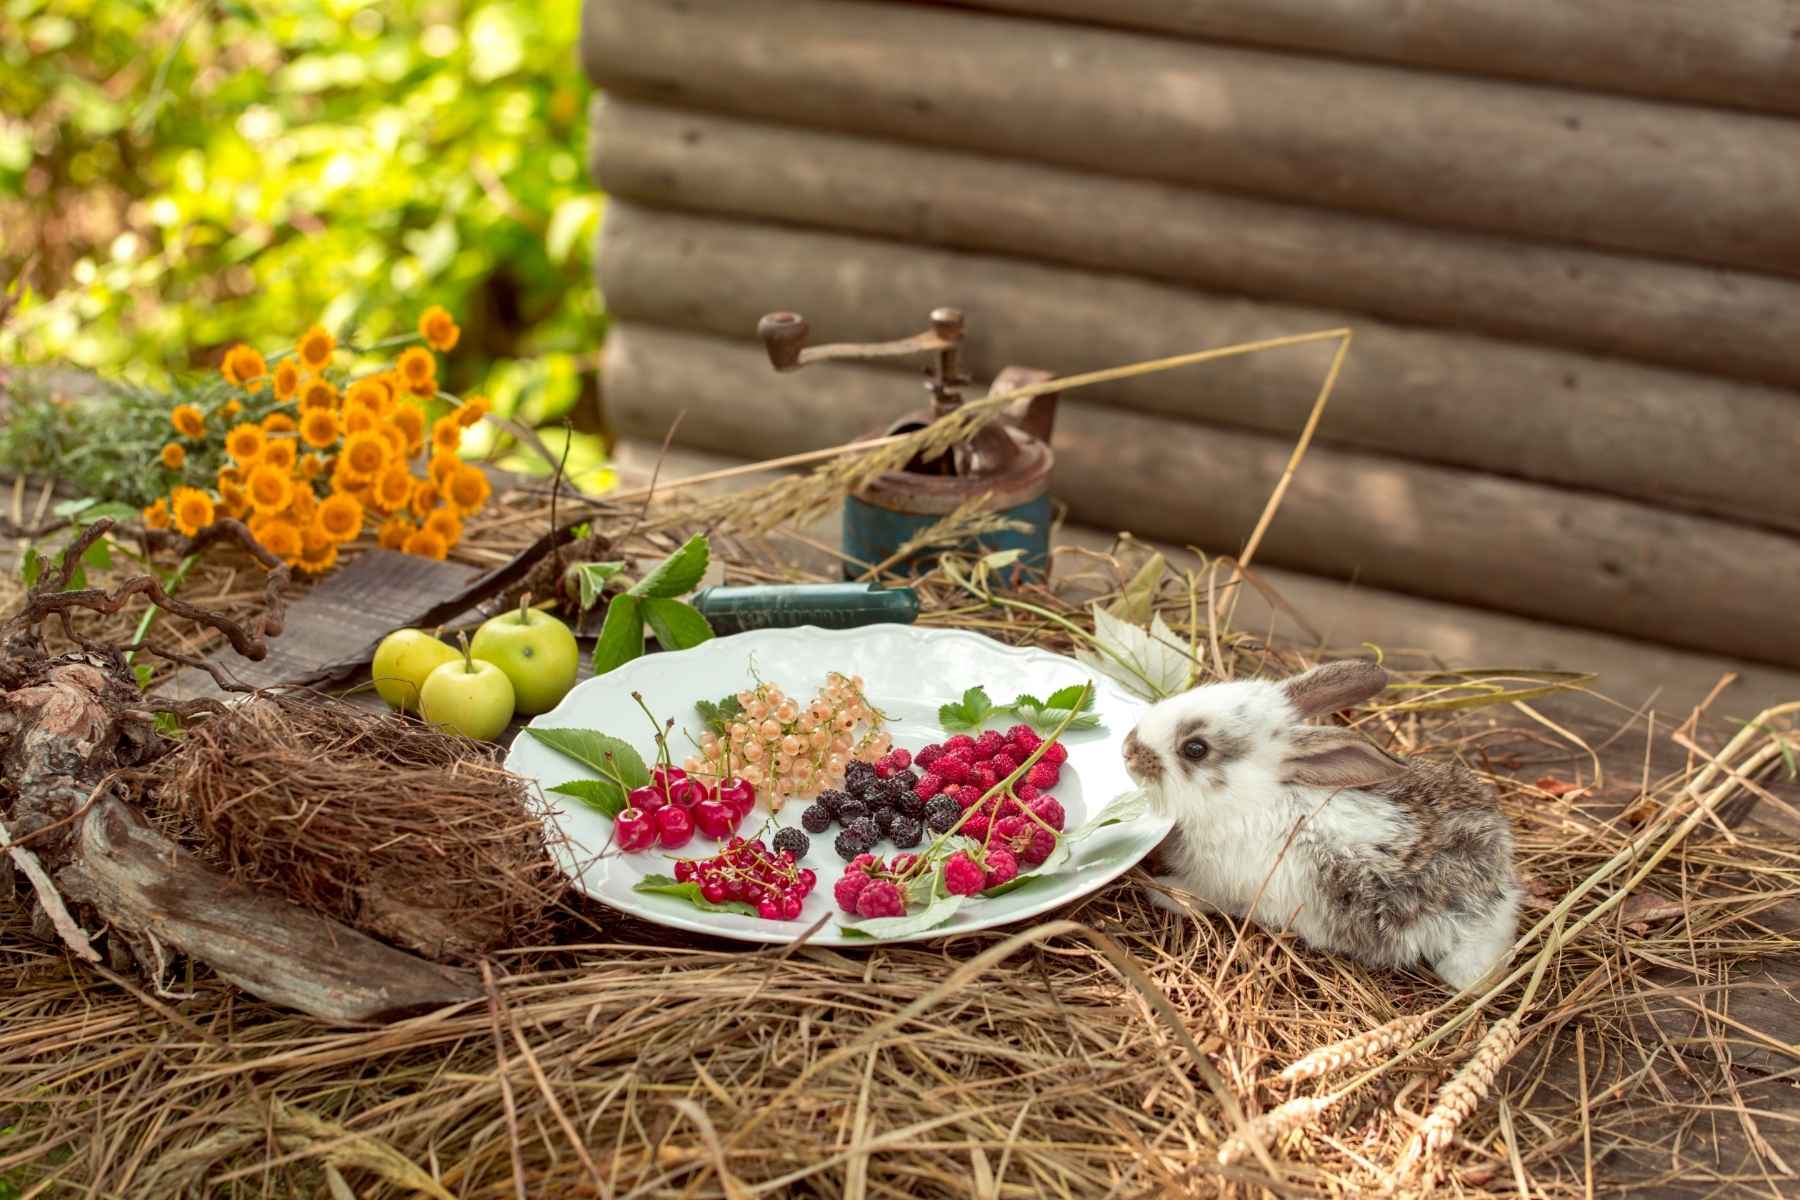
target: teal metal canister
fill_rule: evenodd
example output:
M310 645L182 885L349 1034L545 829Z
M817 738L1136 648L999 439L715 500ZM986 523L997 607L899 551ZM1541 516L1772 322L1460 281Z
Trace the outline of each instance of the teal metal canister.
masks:
M766 628L787 628L806 625L837 629L884 623L911 624L917 617L920 605L917 594L909 587L885 588L869 583L789 584L718 586L701 590L690 603L705 616L716 634L725 635Z

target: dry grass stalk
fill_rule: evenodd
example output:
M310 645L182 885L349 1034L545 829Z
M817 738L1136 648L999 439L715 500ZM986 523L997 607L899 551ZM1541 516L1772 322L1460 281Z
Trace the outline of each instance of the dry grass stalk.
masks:
M1429 1027L1433 1014L1427 1013L1400 1017L1347 1039L1316 1049L1291 1063L1278 1074L1278 1080L1285 1084L1293 1084L1335 1072L1347 1066L1402 1047L1416 1039Z
M1435 1103L1401 1157L1396 1173L1404 1179L1422 1160L1438 1154L1451 1143L1458 1129L1488 1094L1499 1071L1512 1057L1518 1046L1521 1021L1514 1015L1494 1021L1469 1060L1441 1090Z
M1310 1127L1340 1098L1334 1095L1319 1097L1297 1097L1283 1103L1251 1120L1243 1130L1227 1138L1217 1152L1217 1161L1222 1165L1231 1165L1252 1151L1251 1138L1268 1145L1289 1132Z

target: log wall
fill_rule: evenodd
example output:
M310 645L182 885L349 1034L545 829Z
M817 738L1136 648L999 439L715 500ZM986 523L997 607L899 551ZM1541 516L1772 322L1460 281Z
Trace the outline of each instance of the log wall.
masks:
M658 438L679 410L683 443L733 453L784 453L864 431L917 401L902 372L831 367L775 378L749 338L762 311L804 311L820 340L877 340L912 331L929 307L955 303L971 315L970 367L983 379L1009 362L1071 372L1257 338L1349 324L1356 339L1325 423L1261 554L1269 565L1705 651L1800 667L1800 262L1800 101L1789 0L1710 6L1655 0L1416 5L1390 0L1231 0L1201 6L1152 0L974 0L960 5L834 0L588 0L582 52L595 82L593 172L613 197L602 234L599 281L619 324L606 352L605 401L621 432ZM1310 406L1330 349L1315 345L1089 390L1064 403L1055 489L1078 519L1229 553L1241 544Z

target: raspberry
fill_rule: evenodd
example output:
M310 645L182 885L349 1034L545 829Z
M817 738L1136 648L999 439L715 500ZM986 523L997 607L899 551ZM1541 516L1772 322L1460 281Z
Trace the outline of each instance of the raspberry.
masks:
M1017 877L1019 870L1019 863L1013 852L1001 847L989 848L985 856L987 869L984 889L995 887L1008 882Z
M960 808L966 809L975 805L980 799L982 795L981 789L965 784L952 789L952 793Z
M988 833L989 823L989 816L983 812L977 811L971 813L964 819L959 831L962 836L966 836L977 841L985 841Z
M1061 742L1052 742L1046 749L1040 761L1050 763L1054 765L1059 765L1066 761L1068 756L1067 748Z
M843 911L853 914L857 913L857 898L872 879L864 871L848 870L834 885L833 892L836 902Z
M815 834L823 833L830 827L834 819L832 813L822 800L806 808L801 815L801 823L806 831Z
M858 826L853 826L840 832L834 842L834 850L844 859L851 860L867 852L876 840L873 836L864 837Z
M879 760L875 763L875 773L878 780L886 780L893 774L895 769L888 759L884 758Z
M896 884L889 880L877 879L871 881L861 889L856 898L856 911L858 915L867 918L874 918L904 915L905 909L903 896Z
M990 730L982 733L975 741L974 745L978 758L985 760L991 758L1002 750L1006 743L1005 738L996 731Z
M983 763L975 767L972 772L972 782L984 792L994 787L1000 777L989 764Z
M1021 840L1027 829L1027 820L1022 816L1014 815L1000 818L994 823L994 837L1006 845L1024 844Z
M845 766L845 786L850 793L859 793L876 779L875 768L870 764L861 760L852 760Z
M778 851L785 851L790 854L797 860L805 857L810 848L810 843L805 833L798 829L788 828L777 832L772 841L773 847Z
M925 802L913 791L908 790L901 793L894 806L897 812L903 816L923 820Z
M1064 809L1060 802L1053 796L1044 796L1031 805L1031 813L1052 829L1058 831L1063 830L1066 817Z
M1020 862L1026 865L1035 866L1043 862L1056 846L1057 835L1043 828L1034 826L1029 843L1023 850L1017 852Z
M933 764L933 772L947 784L962 784L968 781L970 768L968 764L953 755L945 755Z
M922 770L929 770L945 751L941 745L933 744L925 747L914 756L913 763Z
M836 789L826 789L817 796L816 804L824 807L830 816L838 817L842 805L852 801L852 797L847 792Z
M919 820L911 816L897 815L892 822L888 830L888 836L895 846L903 849L917 846L923 838L923 825Z
M1035 731L1028 724L1020 723L1009 728L1005 734L1006 741L1022 748L1028 753L1041 744L1041 740Z
M1022 802L1029 804L1038 799L1041 794L1040 789L1028 782L1021 782L1014 785L1013 791Z
M1057 765L1041 759L1026 776L1026 782L1042 790L1047 790L1055 786L1060 776L1060 771Z
M944 881L947 891L956 895L975 895L985 887L985 872L966 853L958 852L947 861L944 868Z
M958 734L947 739L941 745L946 752L952 752L972 748L976 740L964 734Z
M1003 750L990 760L989 765L997 776L1003 778L1017 769L1021 761Z
M925 806L926 824L932 832L940 834L948 832L959 818L962 810L953 796L941 795L934 798Z
M1011 796L995 797L993 804L995 815L999 818L1007 818L1021 815L1023 807L1020 801Z
M912 765L912 755L907 750L900 748L892 751L889 757L896 771L904 771Z
M879 873L883 868L882 860L874 854L865 853L859 855L849 863L846 869L861 871L870 874Z
M914 785L913 792L920 801L928 802L942 791L946 782L941 776L931 773L927 773Z

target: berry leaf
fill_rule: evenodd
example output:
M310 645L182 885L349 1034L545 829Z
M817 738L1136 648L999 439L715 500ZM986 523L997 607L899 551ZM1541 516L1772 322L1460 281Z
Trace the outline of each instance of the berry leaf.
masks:
M744 901L728 900L716 903L706 900L699 883L692 881L681 882L660 874L651 874L645 876L634 885L633 890L640 893L666 895L686 900L695 907L703 911L736 913L753 917L758 915L758 909Z
M572 796L588 807L597 811L610 818L615 818L627 806L623 791L617 783L610 779L594 779L590 780L573 780L549 787L547 791Z
M587 766L626 790L647 785L650 781L650 773L638 752L629 744L615 737L590 730L528 726L525 731L545 745Z
M642 601L643 616L663 650L682 650L701 644L715 636L713 630L703 614L689 605L678 600L662 598L650 598Z
M984 689L978 685L965 690L960 701L940 705L939 718L942 728L954 731L974 730L980 727L994 708Z
M1094 649L1076 649L1075 658L1122 684L1131 693L1154 701L1166 698L1186 689L1193 676L1194 650L1175 636L1159 613L1153 617L1148 629L1129 623L1096 606L1090 607L1095 626Z
M681 547L630 588L629 594L635 597L671 599L688 593L696 586L706 571L710 554L708 542L704 534L695 534Z
M880 939L910 936L938 926L949 920L960 908L966 897L958 895L946 895L936 899L924 909L903 916L867 919L854 924L841 924L840 929L848 936L858 938Z
M1021 694L1005 709L1014 713L1027 723L1044 732L1054 731L1072 711L1077 713L1066 728L1070 731L1097 728L1101 723L1098 715L1090 712L1094 702L1094 690L1091 684L1076 684L1061 688L1051 694L1045 701L1029 694Z
M585 612L593 607L601 597L605 583L624 568L623 561L579 563L573 567L580 589L580 610Z
M722 736L727 734L730 723L743 713L742 707L735 694L725 697L716 703L705 700L697 701L695 707L707 727Z
M594 650L594 669L596 675L602 675L644 654L643 620L638 596L626 593L614 596L609 604L606 617Z
M1094 690L1088 683L1065 686L1052 693L1044 703L1043 707L1067 709L1074 708L1078 711L1087 711L1094 706Z

